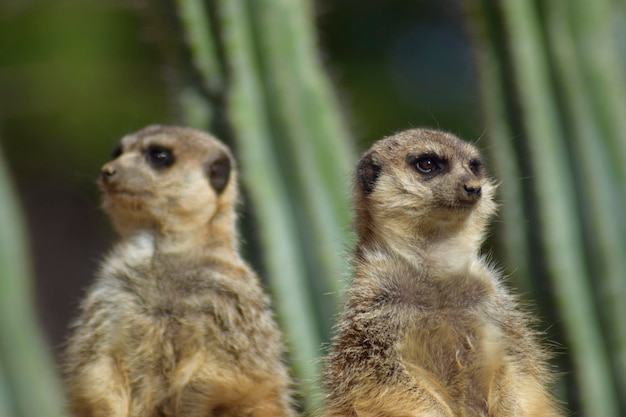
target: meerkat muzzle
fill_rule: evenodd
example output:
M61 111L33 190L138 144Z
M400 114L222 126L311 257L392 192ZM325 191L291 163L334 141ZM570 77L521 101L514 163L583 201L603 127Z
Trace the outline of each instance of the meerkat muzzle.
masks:
M104 165L101 171L100 177L102 182L109 182L112 177L116 174L116 171L114 167L108 164L107 164L105 165Z
M480 181L468 181L463 184L463 190L466 197L470 199L477 199L481 197L482 192L481 185Z

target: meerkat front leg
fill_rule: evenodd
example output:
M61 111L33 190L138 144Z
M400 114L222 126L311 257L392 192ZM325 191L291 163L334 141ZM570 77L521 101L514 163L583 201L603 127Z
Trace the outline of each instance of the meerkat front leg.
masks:
M377 397L365 399L362 401L355 401L353 406L355 414L360 417L458 417L446 402L443 396L430 387L423 385L417 391L408 396L407 393L399 389L382 393Z
M70 411L77 417L132 417L130 413L130 391L126 377L112 358L104 357L86 366L73 378L67 381L68 392L70 393Z
M510 374L496 383L497 388L492 390L489 396L489 417L559 417L562 415L553 398L552 399L543 386L532 376L520 374Z

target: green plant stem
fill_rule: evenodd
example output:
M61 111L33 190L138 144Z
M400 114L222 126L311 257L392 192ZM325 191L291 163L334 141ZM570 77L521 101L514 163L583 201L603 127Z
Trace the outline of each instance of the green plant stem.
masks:
M46 348L46 344L40 332L39 325L34 314L35 308L32 298L31 273L26 252L25 230L9 175L0 148L0 362L3 366L4 376L10 387L14 403L20 416L47 416L54 417L63 415L63 398L53 362Z
M537 202L542 221L541 232L549 269L575 365L584 409L588 416L618 417L617 402L610 381L610 371L601 335L598 330L598 320L590 295L591 289L585 272L584 253L577 217L572 178L566 157L567 153L554 102L552 87L549 81L549 69L542 45L536 12L531 2L524 0L509 0L502 3L502 9L509 31L511 49L528 138L533 170L540 176L536 182Z
M304 0L268 0L261 2L252 2L259 54L264 65L270 101L274 107L284 142L277 147L289 149L296 169L297 183L293 192L299 196L312 223L310 228L323 266L322 274L327 280L327 291L337 292L339 288L339 277L348 273L349 266L343 253L347 246L350 223L348 195L350 195L348 186L352 163L356 158L332 90L328 84L318 58L309 2Z
M591 87L589 95L594 104L595 117L600 123L600 127L604 133L607 140L606 144L611 147L611 154L614 166L621 176L621 183L626 185L626 116L626 79L624 75L624 68L618 57L618 50L614 27L615 17L612 13L615 9L611 0L595 0L591 2L583 0L571 0L563 11L571 11L572 26L577 29L571 33L577 40L579 58L578 62ZM623 185L614 191L621 194L622 207L626 202L626 186Z
M242 0L219 0L218 7L226 58L231 77L228 101L230 120L235 131L240 153L241 169L254 205L264 249L264 258L272 290L275 296L278 314L287 332L295 371L302 382L303 393L307 408L313 410L318 397L313 382L317 380L318 373L316 363L320 340L310 299L306 293L305 270L299 247L294 216L288 209L289 205L283 179L277 169L278 165L271 148L271 134L267 121L267 112L258 71L258 66L253 53L247 3Z
M514 280L522 291L529 294L532 290L528 265L529 260L528 233L526 229L526 217L523 206L523 191L521 185L521 173L512 143L513 136L507 123L503 75L498 62L498 57L494 43L495 33L490 28L488 5L484 0L480 0L480 10L473 14L482 22L474 22L474 36L477 46L475 50L478 55L479 82L483 106L483 114L486 122L490 159L501 183L499 192L502 203L500 211L502 233L499 241L504 243L507 269L514 271Z
M216 43L212 35L212 29L204 0L175 0L185 41L194 67L199 75L204 91L214 96L221 94L225 88L224 76L218 56ZM188 87L179 93L179 98L185 125L205 130L210 127L214 119L214 109L200 93L196 88Z
M301 132L303 125L285 120L284 123L292 123L291 130L294 140L301 134L299 142L309 142L315 159L324 167L324 181L334 197L332 201L337 205L336 211L346 222L349 218L346 204L345 183L337 183L337 178L345 178L352 170L355 153L332 88L328 82L318 57L315 39L314 20L310 2L303 0L268 0L254 3L258 21L260 25L258 35L263 45L263 53L270 62L268 69L279 72L272 76L273 82L282 84L277 88L285 88L276 98L282 101L281 108L286 109L286 103L294 104L298 109L297 118L306 122L305 127L311 132ZM292 103L284 94L289 92L293 93ZM284 23L279 26L276 22Z
M584 166L580 176L585 196L583 202L588 207L591 241L588 246L593 253L594 280L598 282L601 290L602 307L607 313L610 346L617 366L616 374L623 392L626 392L626 327L623 322L626 317L626 281L623 276L626 269L626 243L620 229L616 224L623 213L619 212L616 204L611 204L615 199L615 192L620 186L610 168L610 159L605 147L597 145L602 142L602 136L595 121L591 107L593 101L589 99L580 69L581 65L574 52L573 38L567 19L567 0L553 0L548 10L548 24L550 37L556 56L558 76L564 91L566 109L569 113L569 120L572 125L572 143L578 161L593 160L594 167L592 176Z
M176 0L177 7L180 17L181 24L184 30L185 39L195 68L199 73L204 83L205 88L211 92L216 92L224 89L224 77L220 65L217 52L217 48L212 35L212 30L205 5L204 0Z
M9 386L9 382L4 372L3 365L0 360L0 417L11 417L17 415L17 410L15 410L12 399L11 390Z

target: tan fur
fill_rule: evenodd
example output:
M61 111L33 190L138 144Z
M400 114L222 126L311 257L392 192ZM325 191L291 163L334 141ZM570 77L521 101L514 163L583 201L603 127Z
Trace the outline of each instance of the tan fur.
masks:
M561 414L547 387L552 379L546 365L548 353L537 343L537 335L529 327L530 320L518 310L515 299L504 288L499 274L478 254L488 222L495 211L494 197L495 186L486 176L477 150L450 133L415 128L378 141L364 154L357 168L354 204L359 241L356 248L354 277L345 309L338 323L327 360L324 379L327 395L323 412L326 417L342 416L515 417L553 417ZM418 172L415 160L426 155L442 162L441 169L433 175Z
M105 259L95 281L80 306L80 315L74 324L64 357L65 380L72 412L79 417L132 417L293 416L290 397L290 379L281 358L284 349L279 330L272 316L268 299L255 274L238 255L235 206L238 198L236 171L229 149L208 134L185 128L152 126L121 139L123 153L103 167L101 183L104 205L122 239ZM170 166L156 169L149 165L146 154L152 145L170 149L176 161ZM220 160L230 166L225 188L218 193L209 179L225 175L215 168Z

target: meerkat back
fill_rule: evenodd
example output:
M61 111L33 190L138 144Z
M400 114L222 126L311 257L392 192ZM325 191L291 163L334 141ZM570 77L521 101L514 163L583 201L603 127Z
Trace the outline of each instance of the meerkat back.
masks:
M547 368L548 353L538 342L539 338L529 325L530 321L517 307L515 299L502 284L500 274L489 265L479 253L488 223L495 211L495 186L486 175L480 154L473 146L448 133L424 129L412 129L378 141L363 156L357 165L354 192L355 227L358 239L354 257L354 274L345 308L338 321L328 355L323 379L327 394L323 410L324 416L505 417L557 417L561 412L548 390L553 378Z
M126 417L293 416L288 372L282 361L284 350L281 334L273 318L268 299L257 277L239 255L235 208L238 197L235 161L227 147L208 134L187 128L151 126L122 139L111 160L102 168L100 182L104 207L121 239L102 263L96 278L80 306L80 313L72 328L63 359L66 387L71 411L78 417Z

